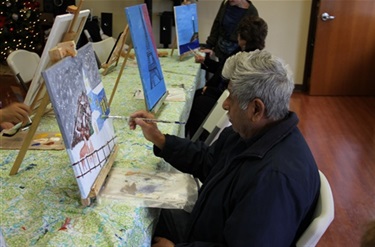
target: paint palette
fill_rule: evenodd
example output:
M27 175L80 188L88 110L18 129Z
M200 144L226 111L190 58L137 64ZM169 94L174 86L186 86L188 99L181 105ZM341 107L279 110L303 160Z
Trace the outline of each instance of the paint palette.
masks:
M65 149L62 137L60 132L37 132L34 136L32 141L28 149L33 150L61 150ZM21 131L16 134L10 137L6 136L0 136L0 148L10 150L20 150L28 131Z
M56 145L61 145L63 141L60 133L40 133L35 135L33 141L32 139L31 145L32 147L41 146L41 147L45 146L50 147Z

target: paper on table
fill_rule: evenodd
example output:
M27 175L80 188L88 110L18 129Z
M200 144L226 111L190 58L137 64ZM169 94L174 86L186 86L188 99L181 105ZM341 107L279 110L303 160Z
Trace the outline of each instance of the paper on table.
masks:
M165 100L165 101L174 102L183 102L186 100L185 93L186 95L184 88L180 87L182 88L172 88L168 89L168 94ZM137 90L134 94L134 98L137 99L144 99L144 95L142 90Z
M105 185L98 197L99 204L105 200L114 200L123 201L130 205L157 208L173 208L184 209L188 211L192 209L197 197L197 186L192 176L190 175L178 172L179 173L135 170L133 169L117 168L112 168Z

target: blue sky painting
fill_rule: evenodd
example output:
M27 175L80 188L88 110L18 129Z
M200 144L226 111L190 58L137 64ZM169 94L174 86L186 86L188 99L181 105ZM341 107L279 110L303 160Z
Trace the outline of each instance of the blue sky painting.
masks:
M177 42L178 47L179 55L181 55L197 48L199 48L198 22L198 21L196 4L190 4L186 5L175 6L174 8L176 28Z
M156 46L153 35L146 4L142 4L125 8L125 13L127 18L132 41L136 57L146 103L147 110L151 111L159 101L167 92L163 74L161 68L159 58L157 54Z

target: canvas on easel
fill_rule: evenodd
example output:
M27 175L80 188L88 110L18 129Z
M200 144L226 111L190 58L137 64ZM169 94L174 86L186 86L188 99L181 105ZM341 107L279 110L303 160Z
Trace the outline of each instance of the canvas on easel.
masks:
M35 72L34 76L31 82L24 101L25 104L30 106L32 113L30 114L32 118L36 115L36 111L37 111L41 103L46 91L43 83L43 79L41 75L42 70L46 68L51 65L51 60L49 54L49 50L56 46L60 42L61 42L66 38L66 34L69 33L68 37L72 37L72 33L76 34L76 37L73 38L73 41L77 42L79 36L84 26L88 16L90 12L89 10L83 10L76 13L72 13L61 15L56 16L53 25L51 29L37 68ZM22 126L24 128L23 123L19 123L11 129L6 132L16 133ZM75 21L73 24L72 22L75 17Z
M72 41L77 40L81 33L90 11L88 10L79 11L83 0L81 0L75 12L63 15L57 15L51 30L50 34L43 51L39 65L32 81L24 102L25 104L29 105L32 110L32 115L34 116L32 125L30 127L27 135L18 154L9 175L13 175L17 174L19 168L24 158L42 117L45 113L48 105L50 102L41 73L45 69L52 64L49 54L50 50L57 46L59 43L64 41L67 37L72 38Z
M175 22L176 30L176 38L174 46L178 48L178 53L181 57L186 54L189 54L196 49L200 47L199 40L198 27L198 23L197 8L195 3L193 4L189 4L177 6L174 7Z
M157 112L167 95L167 91L157 52L156 45L154 38L146 4L141 4L125 8L125 13L126 15L137 62L142 84L147 111Z
M63 41L65 34L71 29L77 30L76 31L77 36L73 39L76 43L80 35L90 12L89 10L81 10L77 15L77 20L72 27L71 23L75 15L70 13L56 16L52 27L43 51L39 64L29 88L29 89L25 98L24 103L30 106L35 110L38 107L44 92L43 83L43 79L41 73L46 68L51 65L51 61L49 55L49 51L59 43Z
M107 164L116 147L114 128L111 119L101 117L110 113L106 96L98 69L94 52L90 42L78 50L78 54L74 57L67 57L42 72L48 92L64 142L81 193L81 197L85 199L89 197L93 186L101 170Z

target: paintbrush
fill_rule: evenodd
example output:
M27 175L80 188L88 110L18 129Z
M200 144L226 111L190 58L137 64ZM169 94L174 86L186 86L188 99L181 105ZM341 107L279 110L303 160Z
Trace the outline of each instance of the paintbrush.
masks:
M189 50L196 56L202 56L196 52L196 51L192 49L188 46Z
M181 124L186 124L186 122L176 121L165 120L155 119L143 118L139 118L146 122L166 123ZM121 119L128 121L129 121L135 118L131 117L121 116L115 116L103 115L100 117L104 118Z
M32 119L34 116L33 114L32 116L28 116L28 121L24 126L23 124L25 123L21 122L20 122L13 126L12 128L3 130L2 133L3 137L4 136L10 137L15 135L21 129L23 131L27 130L31 125L32 123Z

